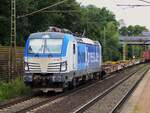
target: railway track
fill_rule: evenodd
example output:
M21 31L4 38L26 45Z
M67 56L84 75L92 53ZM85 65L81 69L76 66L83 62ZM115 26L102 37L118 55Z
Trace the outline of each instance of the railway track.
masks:
M129 76L126 77L120 81L119 81L111 87L105 91L103 92L99 95L91 100L87 103L82 106L72 113L84 113L82 112L87 113L95 112L106 113L119 113L118 111L122 105L134 90L138 84L142 79L146 73L148 71L150 67L148 66L147 66L143 68L134 73L133 73ZM128 85L132 85L132 87L127 91L119 98L117 94L118 93L115 94L116 91L117 92L117 90L125 90L120 88L117 89L117 87L121 87L122 84L122 87L125 87L125 82L127 82L130 80L128 79L132 79L132 83L135 79L135 83L131 84L131 83ZM138 74L139 74L141 75L137 77ZM114 94L110 94L110 93L114 93ZM114 96L117 95L116 97ZM104 104L105 101L105 106ZM97 108L98 106L98 110ZM120 99L117 99L118 98ZM107 100L108 99L110 100Z
M12 101L1 104L0 105L0 113L6 113L4 112L11 113L24 113L38 107L43 105L49 102L52 102L57 99L72 93L83 88L85 88L90 85L93 84L94 81L90 81L90 82L78 87L73 89L73 90L66 91L65 93L55 94L54 93L46 95L42 94L44 95L38 94L34 94L30 96L27 96L13 100Z
M131 89L132 90L130 90L126 93L124 95L118 102L114 108L112 109L110 113L119 113L119 109L120 110L122 106L126 101L129 97L134 91L138 85L144 77L146 73L148 70L145 70L143 74L143 76L141 76L133 86Z
M94 84L92 80L91 83L83 84L85 85L79 86L80 87L74 89L61 94L58 94L50 96L34 97L23 101L19 101L17 104L17 102L14 104L7 106L3 107L2 111L1 109L0 112L2 113L6 113L4 112L11 113L24 113L31 110L35 112L38 112L38 109L35 109L39 107L42 108L39 106L44 106L45 104L50 103L50 105L52 105L56 103L57 103L61 102L60 103L65 99L66 99L71 96L78 94L81 92L84 92L84 90L90 89L90 88L95 86L96 85L105 83L105 80L101 81L96 81ZM130 67L133 69L128 68L127 70L126 68L126 71L123 70L119 72L118 73L113 75L106 78L106 80L109 80L115 78L119 78L119 76L122 72L127 73L129 71L133 71L135 72L142 67L142 65L138 65L136 68L134 67ZM138 69L135 69L137 68L138 66ZM102 84L101 88L103 86ZM51 113L53 113L52 111ZM56 111L55 113L57 113Z
M123 71L113 76L109 77L102 81L97 82L89 86L76 91L62 98L62 100L56 101L54 102L56 103L51 103L51 102L39 108L32 110L31 113L33 112L38 113L43 113L47 112L54 113L66 113L75 112L80 106L85 104L86 103L87 103L100 93L104 91L112 86L113 83L114 85L116 81L119 81L123 79L124 77L129 76L131 76L131 72L133 74L137 72L137 70L138 70L144 66L146 65L139 65L141 66L132 67L132 69L128 69L125 71ZM127 74L128 72L128 75Z
M16 98L8 101L6 102L1 103L0 105L0 109L2 109L10 106L14 104L18 104L17 103L25 101L30 99L34 97L36 95L28 95L30 96L25 96Z

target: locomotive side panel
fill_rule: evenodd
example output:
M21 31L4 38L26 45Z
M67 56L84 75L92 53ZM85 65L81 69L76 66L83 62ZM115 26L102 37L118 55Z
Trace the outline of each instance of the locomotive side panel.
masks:
M100 51L100 47L97 45L89 45L88 43L87 48L88 53L88 57L87 60L88 58L87 63L87 68L89 71L91 73L100 71L100 61L101 63L100 58L100 54L101 56Z

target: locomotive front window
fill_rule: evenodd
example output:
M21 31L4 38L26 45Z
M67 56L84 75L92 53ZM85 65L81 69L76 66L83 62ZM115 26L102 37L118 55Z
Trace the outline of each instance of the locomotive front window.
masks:
M44 40L42 39L30 39L28 51L28 53L35 53L35 54L39 53L43 53L44 47Z
M60 54L62 49L62 45L63 39L46 39L45 46L44 53L49 53L47 54L52 53Z
M63 39L47 39L49 38L45 39L47 38L43 39L38 39L39 38L35 39L30 39L29 43L28 52L30 54L61 54L62 46Z

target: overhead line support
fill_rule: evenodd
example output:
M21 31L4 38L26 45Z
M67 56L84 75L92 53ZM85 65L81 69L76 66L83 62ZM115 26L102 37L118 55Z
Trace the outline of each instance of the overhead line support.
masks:
M16 63L16 0L11 0L11 39L9 51L9 80L13 78L12 75L16 74L16 72L15 74L17 66Z

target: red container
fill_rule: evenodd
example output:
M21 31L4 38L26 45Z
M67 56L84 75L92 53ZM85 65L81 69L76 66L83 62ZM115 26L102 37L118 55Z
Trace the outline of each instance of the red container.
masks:
M143 60L146 61L150 61L150 51L144 51L143 54Z

